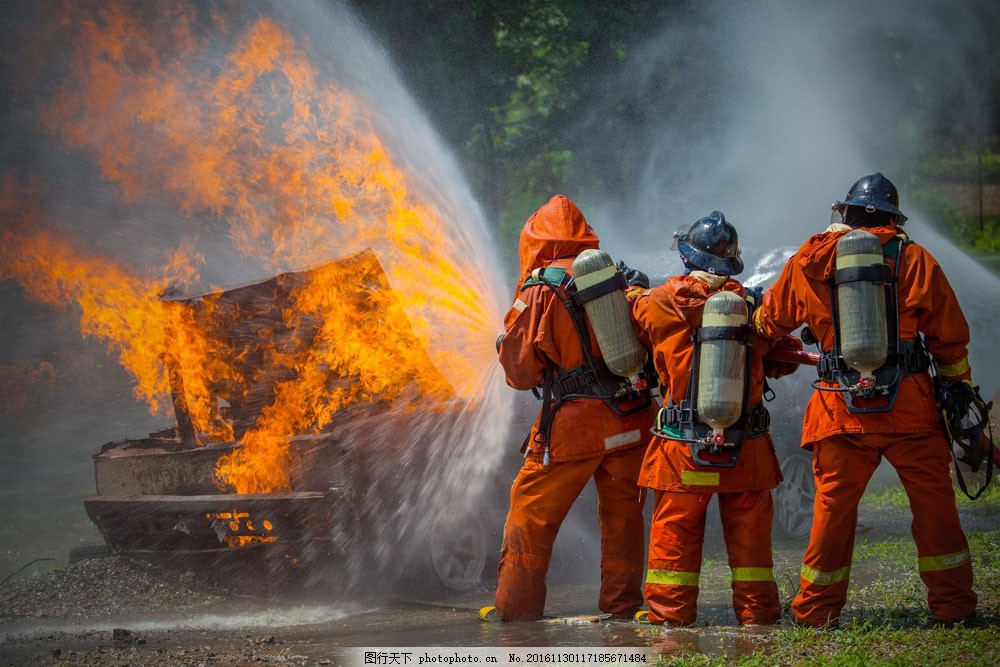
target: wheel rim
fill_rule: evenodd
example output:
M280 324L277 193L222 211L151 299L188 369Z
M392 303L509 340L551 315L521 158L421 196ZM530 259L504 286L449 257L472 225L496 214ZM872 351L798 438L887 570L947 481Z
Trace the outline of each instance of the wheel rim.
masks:
M784 480L776 489L775 496L776 512L781 529L790 537L800 537L807 536L811 529L815 491L815 482L811 467L811 461L807 456L796 455L786 459L781 465Z
M484 568L487 554L487 537L484 529L478 522L470 522L460 527L455 527L445 522L438 521L432 528L430 544L430 554L432 566L441 583L448 588L457 591L466 590L478 584Z

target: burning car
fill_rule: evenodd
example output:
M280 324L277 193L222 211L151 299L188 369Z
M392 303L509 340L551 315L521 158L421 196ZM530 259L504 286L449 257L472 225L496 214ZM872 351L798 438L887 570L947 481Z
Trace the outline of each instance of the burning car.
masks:
M405 571L409 562L429 564L443 585L457 590L479 582L490 545L483 524L456 510L448 491L466 492L465 484L446 481L447 443L460 439L474 418L474 410L454 392L416 340L372 251L365 252L312 270L284 273L262 281L194 296L165 293L159 298L171 324L161 356L169 377L176 426L147 437L107 443L94 455L97 494L85 500L85 509L112 551L122 556L228 564L238 557L255 558L271 569L315 571L335 563L335 576L345 585L359 584L371 571ZM383 347L377 358L393 367L376 369L377 382L368 377L362 363L338 361L372 347ZM339 327L339 318L349 318L351 327Z

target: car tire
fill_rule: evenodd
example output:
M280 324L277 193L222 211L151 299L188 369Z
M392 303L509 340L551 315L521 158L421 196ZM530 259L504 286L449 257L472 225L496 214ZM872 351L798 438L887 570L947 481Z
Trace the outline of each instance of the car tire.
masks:
M471 517L457 526L452 522L441 520L433 522L428 546L431 564L438 579L444 587L454 591L467 591L481 586L489 546L487 534L482 522Z
M775 522L774 526L779 537L798 539L809 537L811 529L816 487L812 469L811 457L805 453L795 453L784 459L780 464L784 480L774 489Z

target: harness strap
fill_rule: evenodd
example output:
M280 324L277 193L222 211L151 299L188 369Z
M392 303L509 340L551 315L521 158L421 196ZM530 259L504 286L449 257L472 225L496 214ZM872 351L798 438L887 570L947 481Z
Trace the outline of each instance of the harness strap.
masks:
M567 269L560 267L550 267L539 268L532 272L529 277L522 284L519 292L533 286L541 285L552 286L560 286L566 281L567 273Z
M542 404L539 419L539 426L534 437L535 442L547 445L548 438L551 428L552 406L552 380L554 364L548 363L546 365L542 387Z
M590 301L610 293L626 289L628 286L623 275L620 271L615 271L612 276L602 281L583 289L576 290L572 295L572 300L576 305L581 306Z
M928 371L932 363L929 355L919 341L901 341L899 353L894 351L889 353L884 364L872 373L876 375L888 372L895 373L898 368L904 376L920 374ZM848 367L836 350L823 350L817 368L819 379L826 382L836 382L838 377L857 372Z
M696 329L691 339L698 342L717 340L736 340L745 343L749 343L751 339L751 328L746 323L738 326L715 326L703 327Z
M836 285L848 282L866 281L876 283L890 284L893 280L893 275L891 267L886 263L866 266L852 266L836 270L834 280Z
M669 404L662 407L659 411L653 433L662 437L685 442L699 442L692 436L696 436L693 427L695 420L694 410L689 401L685 400L678 404ZM770 413L763 404L749 407L746 412L746 419L742 426L745 433L744 439L756 437L768 433L770 424Z

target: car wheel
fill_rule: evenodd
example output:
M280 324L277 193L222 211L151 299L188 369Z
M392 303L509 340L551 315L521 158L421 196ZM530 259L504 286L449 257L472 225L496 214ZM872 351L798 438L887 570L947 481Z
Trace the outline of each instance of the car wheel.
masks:
M813 512L813 506L816 490L810 456L797 453L781 461L781 468L784 479L774 490L775 512L775 526L781 535L791 538L803 538L810 534Z
M442 585L454 591L464 591L479 587L487 558L488 544L486 530L480 521L471 520L457 527L451 522L439 521L433 523L429 545L429 554L434 571Z

